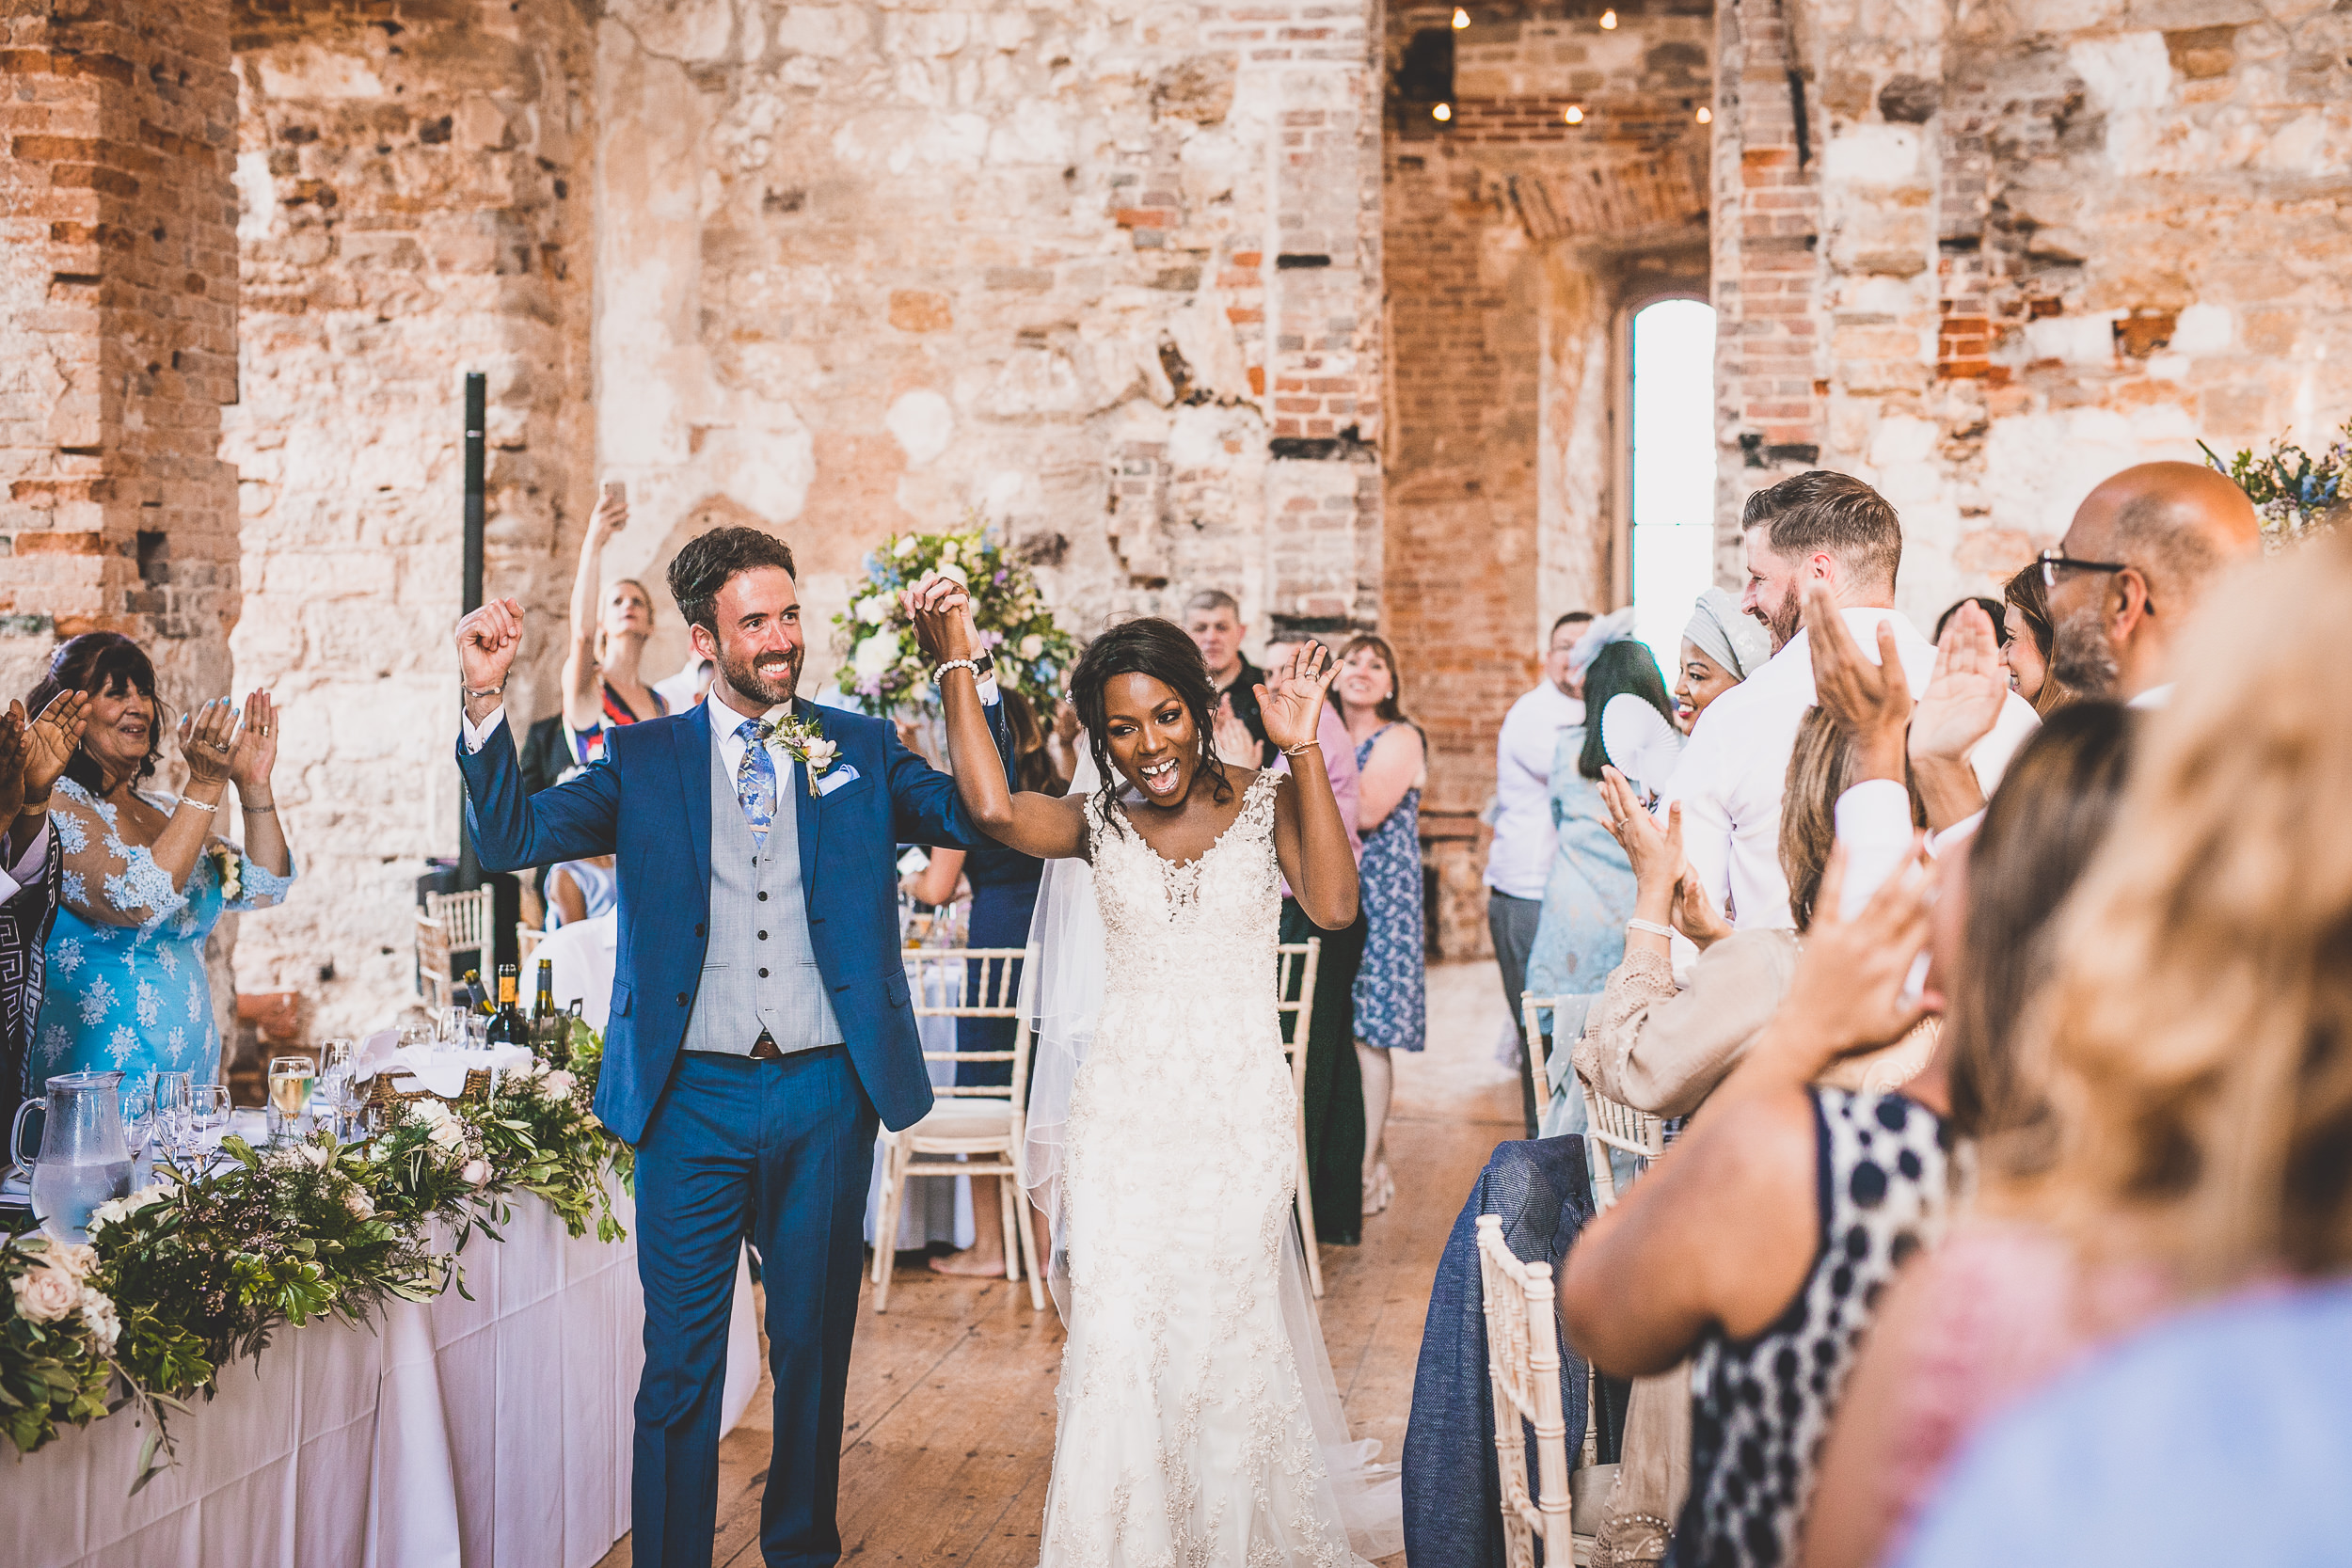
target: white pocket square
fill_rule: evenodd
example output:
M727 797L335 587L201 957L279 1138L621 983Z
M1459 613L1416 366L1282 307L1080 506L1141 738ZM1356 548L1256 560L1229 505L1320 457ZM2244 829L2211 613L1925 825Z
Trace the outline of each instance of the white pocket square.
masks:
M827 796L859 778L860 774L853 765L838 764L818 778L818 792L819 797Z

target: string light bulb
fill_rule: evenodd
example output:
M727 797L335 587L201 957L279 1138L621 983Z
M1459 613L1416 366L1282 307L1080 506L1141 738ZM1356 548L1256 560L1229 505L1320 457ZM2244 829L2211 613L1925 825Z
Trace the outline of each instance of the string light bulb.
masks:
M1466 10L1457 7L1453 13L1452 25L1456 30L1467 29L1470 24L1470 19Z
M1710 124L1712 119L1711 107L1702 106L1697 109L1695 118L1698 124Z
M1449 103L1438 103L1433 106L1432 113L1433 119L1441 122L1449 121L1453 117L1453 111Z
M1599 26L1605 30L1614 30L1618 24L1618 17L1616 11L1613 8L1605 9L1599 20Z
M1565 123L1571 125L1580 125L1584 122L1585 113L1581 106L1577 104L1571 104L1565 109L1563 117Z

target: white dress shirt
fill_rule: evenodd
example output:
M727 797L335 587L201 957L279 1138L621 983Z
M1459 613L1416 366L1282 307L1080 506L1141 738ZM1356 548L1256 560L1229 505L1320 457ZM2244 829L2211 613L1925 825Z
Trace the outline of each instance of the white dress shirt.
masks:
M1499 736L1495 814L1486 885L1506 895L1533 900L1542 899L1557 843L1550 812L1549 777L1559 731L1585 721L1584 705L1547 680L1516 701L1506 716Z
M1704 711L1659 804L1682 801L1685 851L1693 874L1738 927L1789 927L1788 890L1777 851L1786 773L1799 725L1816 700L1808 634L1802 630L1755 675L1722 694ZM1891 608L1851 608L1841 611L1865 657L1877 661L1877 626L1889 621L1915 697L1924 690L1932 672L1936 647ZM1988 798L2016 748L2040 726L2031 707L2010 692L1993 731L1974 747L1968 758Z
M51 835L44 825L43 831L36 835L32 844L14 864L0 872L0 903L6 903L15 898L24 888L32 885L40 879L44 870L47 844Z

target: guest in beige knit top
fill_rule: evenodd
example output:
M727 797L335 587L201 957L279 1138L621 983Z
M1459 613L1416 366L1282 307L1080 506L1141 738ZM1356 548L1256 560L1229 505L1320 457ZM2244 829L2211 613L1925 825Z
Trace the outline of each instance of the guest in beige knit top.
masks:
M1835 837L1835 803L1858 776L1856 752L1824 709L1816 707L1804 718L1787 773L1778 849L1797 928L1756 927L1733 931L1693 879L1683 876L1679 807L1671 808L1665 828L1639 807L1620 778L1603 779L1615 832L1637 873L1636 920L1673 925L1701 950L1685 989L1677 990L1665 936L1629 928L1623 962L1612 973L1572 1055L1576 1069L1603 1097L1665 1117L1689 1115L1729 1072L1770 1021L1788 989ZM1888 1049L1837 1065L1835 1081L1844 1086L1882 1090L1899 1085L1923 1067L1933 1046L1931 1023Z

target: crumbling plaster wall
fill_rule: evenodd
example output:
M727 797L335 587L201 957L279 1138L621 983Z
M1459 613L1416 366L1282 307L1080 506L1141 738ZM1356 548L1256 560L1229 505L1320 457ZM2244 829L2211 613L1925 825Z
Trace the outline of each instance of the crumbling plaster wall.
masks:
M2285 433L2317 444L2352 411L2352 322L2341 263L2352 205L2352 13L2310 2L2261 8L2235 0L2006 0L1956 11L1936 0L1865 6L1832 0L1794 8L1781 41L1811 87L1812 158L1787 207L1816 243L1807 274L1815 396L1776 411L1810 427L1823 465L1862 473L1899 504L1907 531L1900 604L1923 623L1962 594L1987 589L2059 534L2083 495L2104 476L2137 460L2198 457L2199 437L2225 451ZM1791 439L1726 409L1725 503L1773 475L1739 438ZM1774 60L1745 75L1750 95L1769 94Z
M304 992L318 1036L375 1024L411 991L413 885L428 856L454 855L459 838L455 656L448 634L461 608L463 375L487 374L486 591L524 601L527 642L506 700L521 721L554 708L571 560L594 494L587 355L595 133L590 20L575 0L454 0L434 5L312 0L288 7L241 0L231 23L241 101L236 158L243 280L243 402L230 412L222 450L239 471L246 609L232 642L241 689L265 684L287 705L276 793L302 874L285 908L244 920L237 958L240 990Z
M630 484L635 521L608 552L607 572L655 578L684 539L720 518L769 527L794 546L814 643L804 690L831 681L832 629L866 550L891 531L952 527L973 515L1005 530L1038 563L1049 593L1084 631L1117 612L1173 611L1203 586L1234 591L1258 635L1276 618L1336 626L1377 613L1380 499L1367 444L1378 435L1376 86L1362 12L1354 5L1146 3L781 6L748 0L612 0L597 28L599 145L596 367L599 462ZM665 673L685 651L673 617L647 655Z
M1601 26L1601 5L1575 18L1534 20L1470 8L1470 26L1454 30L1453 94L1441 121L1429 102L1392 95L1385 172L1386 304L1392 342L1392 420L1387 444L1387 632L1405 669L1405 704L1430 736L1430 765L1422 811L1437 896L1437 945L1450 957L1486 951L1479 813L1493 791L1496 736L1511 703L1534 684L1549 623L1568 609L1607 610L1624 595L1620 316L1662 293L1705 290L1708 129L1696 116L1712 102L1710 18L1704 3L1619 6L1613 28ZM1419 34L1450 27L1453 6L1410 6L1387 13L1387 48L1393 73Z

